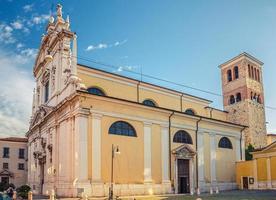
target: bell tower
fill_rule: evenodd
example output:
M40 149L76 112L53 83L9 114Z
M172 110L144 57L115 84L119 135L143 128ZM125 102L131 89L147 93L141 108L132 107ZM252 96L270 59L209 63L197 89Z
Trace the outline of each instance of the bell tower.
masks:
M224 110L228 111L228 120L231 122L240 124L248 126L243 132L246 146L252 144L256 148L260 148L266 146L266 122L265 118L264 97L263 85L262 72L262 67L263 63L254 57L245 52L218 66L221 70L222 85L223 99Z

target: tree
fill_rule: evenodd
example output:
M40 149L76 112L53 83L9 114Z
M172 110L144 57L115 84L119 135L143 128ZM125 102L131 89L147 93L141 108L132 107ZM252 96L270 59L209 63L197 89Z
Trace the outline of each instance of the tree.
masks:
M251 153L252 152L255 150L253 145L251 144L249 144L245 151L245 159L248 160L252 160L253 157Z

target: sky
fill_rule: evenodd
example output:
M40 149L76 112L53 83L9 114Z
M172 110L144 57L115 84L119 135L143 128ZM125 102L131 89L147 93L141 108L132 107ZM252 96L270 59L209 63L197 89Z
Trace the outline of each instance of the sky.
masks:
M83 64L120 74L126 75L212 100L212 106L222 109L222 97L159 81L138 75L141 73L172 81L218 94L222 94L220 72L218 65L243 52L247 52L264 62L263 71L265 94L266 117L268 132L276 132L276 1L270 0L231 0L188 1L182 0L111 0L84 0L80 1L70 0L58 1L38 0L34 1L16 0L0 0L0 136L23 136L28 129L32 105L32 93L35 86L32 71L35 57L41 41L41 37L45 30L50 14L55 12L57 3L62 3L64 19L69 14L71 25L71 30L78 34L78 62ZM98 61L108 65L99 65L92 61ZM128 73L127 70L138 74Z

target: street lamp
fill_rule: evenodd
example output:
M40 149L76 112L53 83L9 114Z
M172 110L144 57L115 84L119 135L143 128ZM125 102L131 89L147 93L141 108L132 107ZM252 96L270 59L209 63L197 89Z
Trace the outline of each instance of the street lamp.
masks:
M111 183L109 191L109 200L112 200L113 198L113 183L114 185L113 180L113 173L114 175L113 170L113 165L115 154L120 154L119 148L118 145L116 146L115 147L113 143L112 145L112 152L111 167Z

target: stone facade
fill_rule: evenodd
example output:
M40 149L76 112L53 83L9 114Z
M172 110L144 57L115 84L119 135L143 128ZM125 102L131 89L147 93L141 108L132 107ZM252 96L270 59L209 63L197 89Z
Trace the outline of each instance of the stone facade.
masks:
M221 70L222 82L223 97L224 109L230 113L227 116L228 120L232 122L242 124L248 126L243 133L246 145L252 144L256 148L260 148L266 146L266 123L265 119L264 96L262 76L262 63L255 58L246 53L243 53L229 61L225 63L220 66ZM238 69L238 77L235 77L235 67L239 68ZM231 70L231 76L230 74L232 80L229 80L229 73ZM240 99L236 98L238 93L240 93ZM234 97L233 102L231 102L231 96Z

